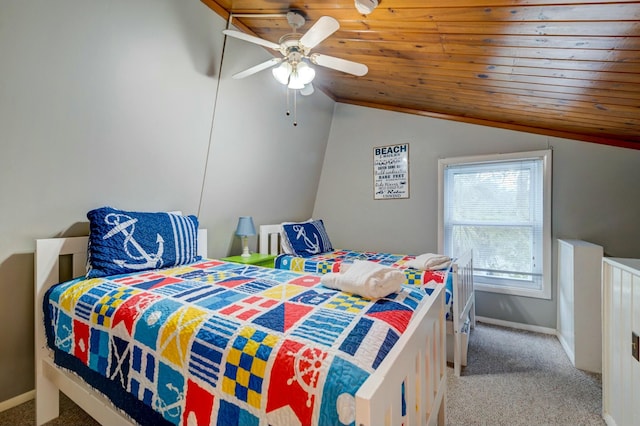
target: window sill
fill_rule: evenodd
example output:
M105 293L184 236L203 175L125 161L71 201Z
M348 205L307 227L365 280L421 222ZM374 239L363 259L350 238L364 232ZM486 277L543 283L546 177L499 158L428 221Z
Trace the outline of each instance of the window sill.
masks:
M474 290L479 291L495 293L508 295L513 296L520 296L550 300L551 296L550 291L540 290L535 290L512 287L497 286L485 284L475 283L474 286Z

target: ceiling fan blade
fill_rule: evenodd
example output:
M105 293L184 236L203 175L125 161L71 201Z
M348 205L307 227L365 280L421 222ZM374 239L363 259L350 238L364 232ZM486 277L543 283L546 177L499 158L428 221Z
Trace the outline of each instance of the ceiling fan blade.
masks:
M310 49L317 45L340 28L337 20L328 16L322 16L299 40L302 45Z
M285 58L274 58L254 66L250 68L235 74L231 77L234 79L240 79L251 75L280 63Z
M233 30L223 30L223 34L249 42L263 46L271 49L278 50L280 49L280 45L248 34Z
M364 76L368 71L368 67L363 64L339 58L321 54L313 54L310 58L312 62L318 65L347 73L358 76Z

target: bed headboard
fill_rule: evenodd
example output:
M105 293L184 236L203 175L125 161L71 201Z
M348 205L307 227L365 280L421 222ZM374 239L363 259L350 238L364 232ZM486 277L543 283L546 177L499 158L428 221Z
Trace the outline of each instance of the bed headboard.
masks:
M275 224L273 225L261 225L259 228L259 254L279 255L282 251L280 241L281 236L280 235L282 228L281 224Z
M54 284L60 282L60 261L61 256L70 256L71 275L68 279L84 275L86 271L87 252L88 236L81 237L59 238L42 239L36 240L35 273L35 283L37 287L49 287ZM197 255L207 258L207 229L198 229L198 246Z
M88 236L80 237L40 239L36 240L34 285L36 320L36 331L38 332L42 314L41 304L46 290L61 281L61 269L66 269L63 278L66 280L84 275L86 271ZM207 229L198 229L198 255L207 258ZM37 339L40 345L44 343L44 334ZM61 268L64 263L65 267Z

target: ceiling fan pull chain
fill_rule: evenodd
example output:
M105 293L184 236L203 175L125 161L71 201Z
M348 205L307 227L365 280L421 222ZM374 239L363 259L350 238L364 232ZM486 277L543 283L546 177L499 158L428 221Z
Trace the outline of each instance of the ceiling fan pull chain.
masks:
M293 90L294 94L293 93L294 103L294 118L293 125L296 126L297 126L297 90Z
M286 101L287 105L286 112L286 116L290 116L291 115L290 110L290 106L289 95L290 89L286 88Z

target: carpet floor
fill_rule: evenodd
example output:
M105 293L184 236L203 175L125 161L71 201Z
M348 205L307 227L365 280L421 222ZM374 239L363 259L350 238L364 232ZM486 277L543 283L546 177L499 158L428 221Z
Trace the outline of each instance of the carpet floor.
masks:
M478 323L477 327L470 334L467 366L462 369L461 377L455 377L451 368L448 373L447 425L465 426L506 426L529 425L533 426L554 425L571 426L606 425L602 417L602 398L601 375L578 370L572 364L555 336Z

